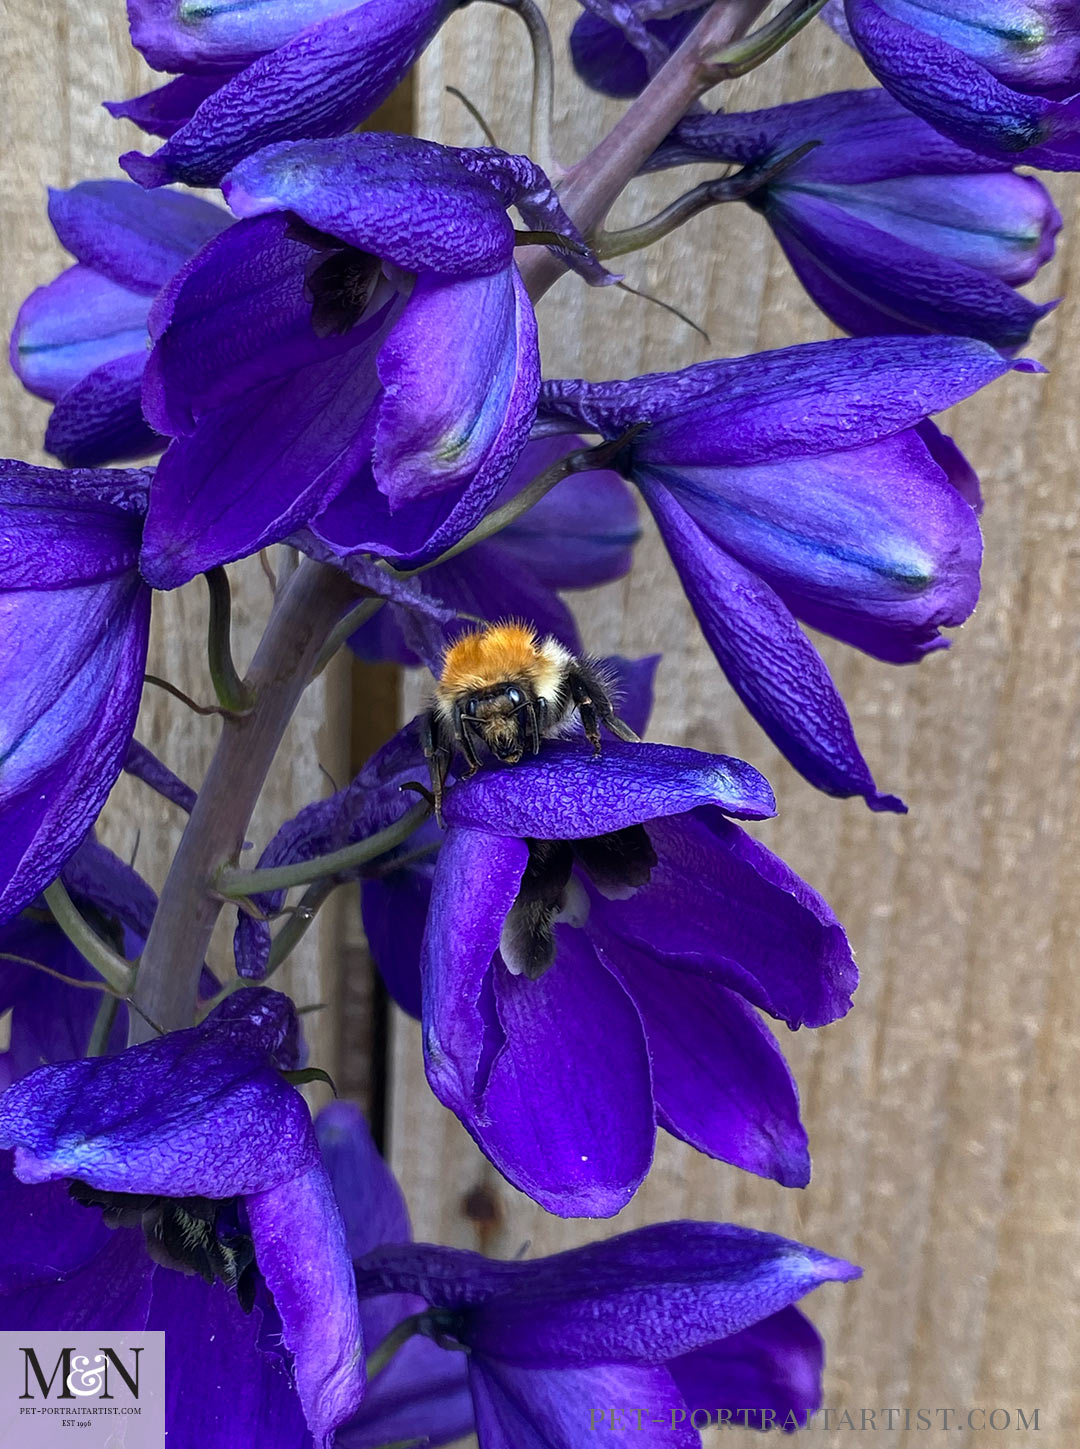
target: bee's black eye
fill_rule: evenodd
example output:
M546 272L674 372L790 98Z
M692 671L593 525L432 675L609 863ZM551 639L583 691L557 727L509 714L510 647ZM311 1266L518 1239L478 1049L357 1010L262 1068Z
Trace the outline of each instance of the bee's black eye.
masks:
M506 690L506 696L510 704L515 708L519 706L523 703L523 695L516 687L511 687Z
M474 698L469 698L465 705L465 713L470 717L475 717L477 713L477 700Z

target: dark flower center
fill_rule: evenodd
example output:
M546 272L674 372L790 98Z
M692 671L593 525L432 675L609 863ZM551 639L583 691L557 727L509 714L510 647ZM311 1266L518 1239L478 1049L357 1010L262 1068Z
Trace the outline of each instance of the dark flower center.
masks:
M500 941L500 951L509 970L534 981L552 966L556 953L554 927L561 912L567 910L574 863L579 864L600 892L611 899L625 899L648 882L658 859L644 825L637 825L613 832L572 842L528 839L529 859L514 903L506 917Z
M218 1281L237 1293L238 1302L246 1313L252 1309L256 1285L255 1258L251 1238L241 1225L238 1199L217 1200L199 1197L180 1198L102 1191L76 1179L69 1184L69 1195L81 1205L99 1208L108 1227L141 1226L151 1258L159 1265L201 1277L208 1285Z

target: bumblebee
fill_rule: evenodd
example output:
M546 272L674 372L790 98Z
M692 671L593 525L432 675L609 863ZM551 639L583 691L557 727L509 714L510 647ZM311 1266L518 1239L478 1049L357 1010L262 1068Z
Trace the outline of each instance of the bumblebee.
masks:
M425 718L423 736L437 812L441 813L442 789L456 750L467 763L462 778L476 773L485 754L507 765L519 762L526 753L538 754L542 739L568 731L575 711L596 756L601 750L600 725L627 742L639 738L613 711L609 681L595 661L575 656L552 636L541 638L528 623L513 621L499 623L461 635L445 652L436 688L434 707Z

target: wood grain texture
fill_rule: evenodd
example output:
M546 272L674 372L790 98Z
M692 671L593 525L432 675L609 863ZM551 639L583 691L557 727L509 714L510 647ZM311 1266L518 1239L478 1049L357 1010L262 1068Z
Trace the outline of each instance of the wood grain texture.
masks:
M0 0L0 135L0 230L4 264L0 272L0 325L7 336L23 297L71 263L54 238L45 213L46 186L69 186L82 179L121 175L115 159L123 150L142 147L144 139L134 126L110 119L100 102L137 94L157 80L129 45L123 1L59 0L45 7L33 0ZM329 774L341 784L349 766L348 667L342 659L309 689L279 754L249 834L258 852L279 825L309 800L330 793ZM132 780L121 778L103 816L102 838L159 888L182 829L184 816ZM148 668L204 702L213 698L205 660L205 586L198 580L174 593L156 595ZM219 727L155 688L147 689L136 735L184 779L197 787L209 760ZM301 1005L333 1004L341 991L341 954L336 946L344 902L333 900L279 977ZM49 463L41 447L49 406L26 394L6 368L0 386L0 455ZM242 668L253 651L271 602L270 585L257 560L233 568L235 647ZM339 1066L341 1044L333 1012L326 1009L305 1019L313 1059L333 1074ZM224 911L212 960L225 965L236 912Z
M949 652L900 670L823 643L880 787L905 796L909 817L874 816L859 803L827 800L794 775L738 706L703 642L655 533L647 529L631 579L578 598L577 612L591 648L664 655L650 737L741 754L763 769L777 787L781 817L755 831L825 893L846 923L864 972L854 1011L843 1023L782 1038L801 1088L815 1164L812 1186L798 1193L761 1182L662 1139L650 1181L614 1224L558 1223L502 1183L425 1087L417 1027L395 1019L390 1146L422 1236L511 1256L527 1241L537 1253L660 1217L727 1217L799 1237L864 1265L862 1284L821 1290L808 1304L829 1345L828 1404L837 1409L997 1407L1040 1411L1038 1442L1067 1449L1080 1433L1076 1364L1080 1356L1080 1012L1074 987L1080 914L1080 653L1080 538L1077 515L1080 372L1080 190L1070 177L1050 180L1067 222L1057 259L1036 285L1039 297L1065 296L1029 349L1052 369L1048 378L1015 375L958 409L948 422L981 471L987 491L984 600ZM681 307L709 330L708 345L668 314L613 289L591 291L567 277L541 307L546 373L612 377L831 335L756 215L732 208L701 217L675 237L625 263L628 281ZM446 85L462 88L508 148L527 143L528 50L515 18L480 4L453 18L420 67L420 134L476 145L480 133ZM771 64L732 87L726 105L749 107L869 82L859 61L818 24ZM562 77L557 136L567 161L582 155L619 110ZM618 214L639 217L675 193L672 176L640 184ZM859 1441L894 1449L940 1438L879 1423ZM945 1443L1020 1442L1031 1435L951 1430ZM561 47L578 4L551 0L545 5ZM855 1434L817 1430L807 1442L847 1445ZM734 1430L723 1444L761 1443Z

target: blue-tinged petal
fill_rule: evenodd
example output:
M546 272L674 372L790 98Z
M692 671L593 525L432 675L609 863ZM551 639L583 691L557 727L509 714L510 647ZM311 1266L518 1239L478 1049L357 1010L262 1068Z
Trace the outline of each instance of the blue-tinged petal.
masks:
M814 786L838 796L863 795L871 809L905 810L898 798L880 794L857 745L848 713L823 661L774 589L710 540L664 489L649 489L648 499L689 600L711 649L744 705L786 757Z
M729 1409L734 1423L736 1412L752 1406L748 1426L766 1428L770 1411L777 1426L791 1427L790 1420L804 1427L821 1406L824 1348L819 1333L800 1310L790 1306L748 1328L701 1349L669 1361L667 1367L686 1402L688 1416L695 1410L708 1411L715 1423L722 1409Z
M667 974L667 967L707 976L792 1027L821 1026L847 1013L859 977L845 933L827 903L778 857L712 810L650 824L649 834L658 858L647 884L626 899L611 902L593 892L588 928L607 957L620 966L623 947L654 960L654 972Z
M46 430L44 447L67 467L88 468L144 458L160 451L167 441L152 429L145 420L142 409L142 387L146 356L145 348L101 365L73 385L57 402Z
M472 1111L492 1052L502 1043L489 979L504 920L516 898L529 853L524 840L459 828L448 833L440 852L422 950L424 1048L427 1077L438 1098L456 1112Z
M999 79L984 64L939 35L905 21L872 0L845 0L845 11L851 35L874 75L899 101L952 139L974 150L1017 164L1024 163L1051 170L1073 170L1080 164L1080 96L1060 102L1024 92Z
M363 1398L365 1379L365 1351L353 1274L347 1247L345 1229L326 1171L318 1161L307 1170L247 1198L246 1207L257 1261L281 1319L283 1343L293 1357L297 1392L318 1449L330 1449L334 1429L354 1413Z
M508 268L513 256L514 231L505 211L506 201L484 176L461 163L453 151L434 142L398 135L363 133L340 137L268 146L240 164L223 180L222 190L234 214L243 218L291 210L311 226L365 252L386 259L407 270L463 277L492 275Z
M6 820L0 858L0 920L9 919L50 882L90 828L125 760L141 693L149 629L150 593L134 570L148 478L140 472L63 473L7 462L0 471L0 521L6 546L0 552L0 639L3 643L5 708L0 738L0 803ZM40 639L50 639L49 657L42 663Z
M311 1449L312 1443L287 1363L280 1353L268 1353L257 1345L260 1309L245 1315L234 1293L218 1283L208 1285L198 1278L160 1267L153 1274L151 1299L146 1328L165 1332L168 1360L165 1387L168 1442L175 1449L235 1449L238 1424L260 1449ZM140 1233L137 1251L145 1253Z
M88 268L78 264L63 272L53 281L31 293L21 307L10 339L10 364L27 390L54 402L69 389L101 365L137 354L145 361L149 301Z
M806 1133L800 1121L797 1088L773 1036L739 994L701 975L661 969L649 948L638 950L624 937L609 948L597 937L597 954L622 983L641 1015L648 1045L659 1125L704 1153L790 1187L805 1187L811 1175ZM652 936L663 932L663 926L654 926Z
M951 245L956 229L944 226L938 239L929 225L917 244L903 237L904 228L894 225L886 231L845 198L823 197L777 188L766 210L784 250L809 253L813 267L823 272L845 303L839 307L829 305L829 294L813 286L812 279L791 255L801 280L830 318L853 334L879 330L881 313L894 332L941 332L976 337L999 349L1014 351L1026 343L1036 322L1057 304L1034 304L1003 280L954 255L964 247ZM942 179L943 186L952 187L964 180L997 180L1001 178L953 178ZM900 182L889 182L895 192Z
M982 539L976 515L946 477L917 431L913 429L875 444L772 466L713 467L676 462L641 470L641 486L663 529L661 512L672 513L659 494L667 489L709 538L771 586L801 619L890 662L911 662L943 644L940 629L963 624L978 602Z
M148 134L167 139L190 120L203 101L216 91L234 71L214 71L206 74L179 75L162 86L126 101L105 101L104 108L115 118L129 120Z
M153 157L130 151L120 159L125 170L140 183L151 187L178 180L194 186L216 185L230 168L268 144L299 138L341 136L372 113L406 74L453 6L453 0L420 0L404 6L399 0L363 0L349 4L315 1L319 12L304 19L298 33L296 7L285 10L292 38L275 36L272 49L264 43L269 35L264 18L269 6L242 7L264 39L257 47L268 49L238 74L228 75ZM241 48L232 60L227 49L217 48L216 62L231 67L251 53ZM229 5L229 21L236 27L238 11ZM191 69L206 68L196 61Z
M1017 366L1030 371L1030 364L1010 363L986 343L951 337L868 337L834 340L693 365L676 373L658 373L620 382L588 383L577 380L549 382L542 388L542 415L597 429L613 437L639 421L655 422L633 445L633 458L646 464L678 455L684 463L741 464L825 453L872 442L912 426L959 401Z
M500 960L492 967L495 1005L504 1040L491 1062L483 1088L458 1115L487 1156L510 1182L557 1216L611 1217L627 1204L647 1173L653 1154L655 1123L649 1056L639 1015L630 997L598 960L582 930L557 927L557 960L537 981L510 974ZM604 1048L596 1050L596 1029L604 1022Z
M165 191L150 195L130 181L107 179L82 182L67 190L49 190L49 219L61 244L82 263L130 290L152 297L191 256L232 222L229 214L219 207L188 193Z
M515 266L488 277L453 280L421 276L380 352L377 371L386 391L380 407L374 462L374 474L392 509L466 484L493 497L525 446L535 414L541 379L535 313Z
M306 1172L318 1159L317 1145L303 1098L281 1078L273 1062L283 1032L296 1025L290 1009L283 1019L277 993L237 993L198 1027L161 1036L110 1058L94 1058L43 1067L9 1089L0 1102L0 1144L16 1148L16 1173L27 1183L72 1176L108 1191L222 1198L265 1191ZM182 1098L177 1099L177 1082L185 1084Z
M599 835L706 804L715 804L727 814L759 820L775 814L775 801L768 783L752 766L736 759L673 746L605 740L599 758L584 741L546 741L539 756L508 767L492 766L455 785L446 798L444 813L448 825L525 837L568 840Z
M638 94L644 87L650 75L649 59L656 60L677 49L704 12L704 6L692 3L681 7L681 13L645 22L639 21L640 29L651 43L644 51L626 34L598 15L588 14L580 16L570 35L570 51L575 71L592 88L606 95L621 99L628 99ZM638 30L635 38L642 38Z
M625 1443L628 1430L634 1433L633 1444L644 1449L700 1449L700 1435L688 1422L682 1394L663 1366L598 1365L581 1368L517 1367L492 1358L473 1359L468 1370L475 1405L478 1440L487 1449L577 1449L584 1444L597 1444L610 1449Z
M154 69L166 71L211 71L247 62L285 43L307 26L361 6L364 0L261 0L256 5L237 3L233 0L202 0L196 6L183 0L128 0L128 17L132 43Z

